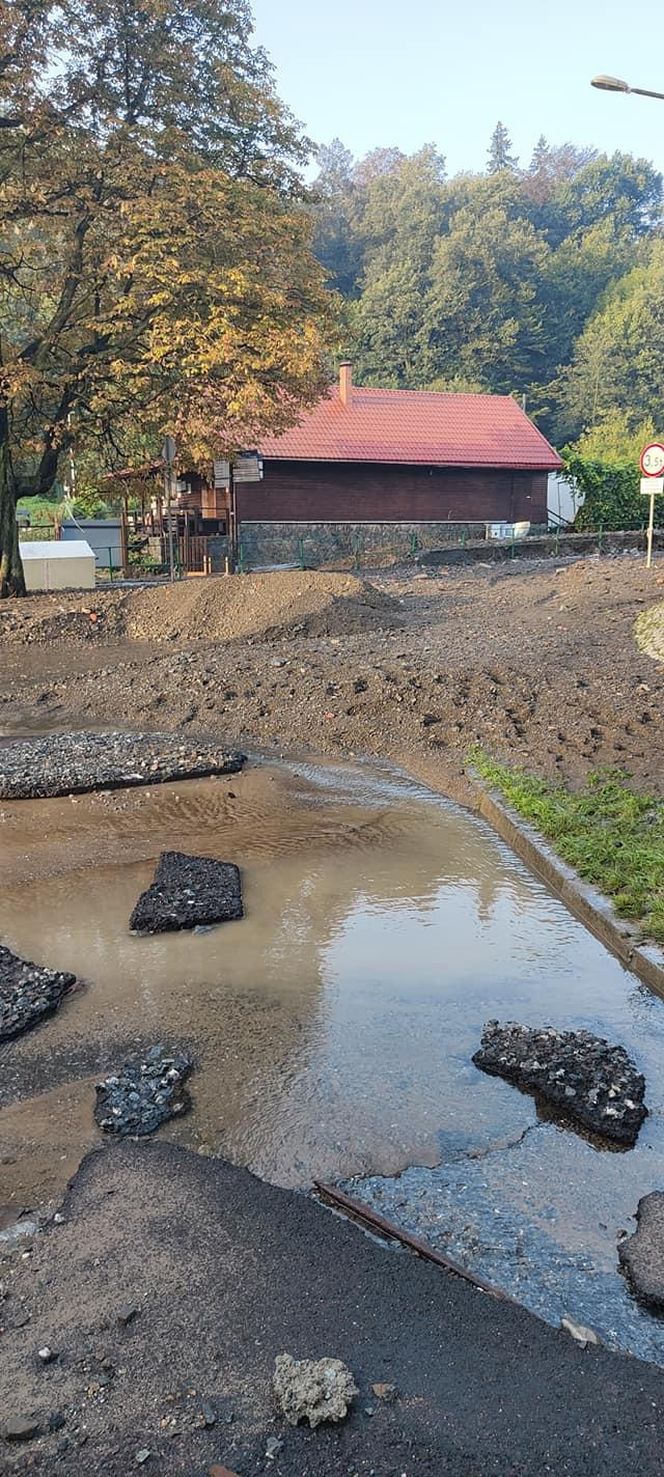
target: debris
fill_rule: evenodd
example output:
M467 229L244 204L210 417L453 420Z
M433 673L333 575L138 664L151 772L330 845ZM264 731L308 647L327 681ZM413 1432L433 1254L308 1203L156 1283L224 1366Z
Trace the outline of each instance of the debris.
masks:
M157 1045L143 1057L130 1058L118 1071L96 1086L97 1098L94 1111L95 1119L104 1132L119 1135L146 1135L152 1133L164 1122L183 1113L189 1108L191 1100L183 1085L192 1069L192 1061L183 1053L168 1053L164 1045Z
M118 1310L117 1317L117 1323L122 1326L126 1326L138 1316L140 1309L138 1306L131 1304L125 1304ZM105 1367L106 1361L102 1361L102 1366Z
M143 1465L147 1462L151 1455L150 1449L144 1448L136 1452L135 1461L136 1465L139 1466Z
M37 1357L42 1364L47 1365L55 1361L58 1357L57 1353L48 1346L43 1346L37 1350Z
M644 1105L645 1081L622 1046L614 1046L584 1030L562 1032L552 1028L534 1029L515 1023L502 1024L491 1020L484 1026L480 1049L473 1055L473 1062L487 1073L500 1076L562 1108L578 1123L611 1140L632 1147L648 1111Z
M40 1419L34 1416L25 1417L19 1416L11 1416L4 1423L2 1429L4 1440L8 1442L17 1442L35 1439L42 1433L42 1425Z
M324 1421L341 1421L347 1414L349 1405L359 1393L351 1372L343 1362L337 1359L325 1358L318 1360L296 1360L286 1352L276 1357L273 1387L280 1407L288 1422L295 1427L302 1419L307 1419L312 1429Z
M5 946L0 945L0 1041L15 1037L36 1024L44 1017L55 1012L64 996L76 982L76 977L71 973L52 970L23 959Z
M70 732L14 741L3 746L0 756L0 798L9 799L49 797L102 789L159 783L170 780L238 772L246 761L244 755L206 742L183 744L178 735L159 733L102 733Z
M645 1303L659 1309L664 1308L664 1192L653 1191L640 1199L636 1210L637 1230L630 1236L626 1236L618 1245L619 1261L636 1296Z
M216 1412L208 1402L203 1402L201 1409L201 1419L205 1428L212 1428L216 1425L217 1417Z
M560 1325L561 1329L567 1333L584 1349L588 1344L597 1345L601 1342L595 1331L586 1326L576 1323L573 1319L568 1316L564 1316L561 1320Z
M387 1382L378 1382L371 1385L372 1392L379 1400L390 1403L396 1400L398 1392L395 1385Z
M136 932L152 934L235 920L243 916L242 896L239 870L234 864L213 859L191 856L178 852L163 852L159 859L152 884L141 894L130 918L130 929Z
M209 1477L239 1477L239 1475L225 1466L218 1464L214 1464L209 1470Z
M22 1240L30 1239L38 1234L39 1228L37 1222L29 1219L20 1219L0 1232L0 1248L4 1246L11 1245Z
M265 1455L268 1460L272 1461L276 1457L283 1447L283 1441L274 1436L271 1436L267 1439Z

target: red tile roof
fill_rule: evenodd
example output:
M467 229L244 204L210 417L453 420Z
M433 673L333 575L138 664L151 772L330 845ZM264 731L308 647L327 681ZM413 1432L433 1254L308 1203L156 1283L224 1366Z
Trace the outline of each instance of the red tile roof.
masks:
M513 398L506 396L375 389L353 386L350 404L342 404L337 386L293 428L281 436L267 439L259 447L264 458L296 460L393 463L540 470L556 470L561 464L560 458Z

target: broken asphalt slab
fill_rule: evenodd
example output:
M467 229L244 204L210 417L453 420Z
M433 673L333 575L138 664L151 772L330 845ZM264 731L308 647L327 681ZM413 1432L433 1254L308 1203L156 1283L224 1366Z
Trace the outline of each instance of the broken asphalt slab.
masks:
M619 1242L618 1249L619 1259L634 1293L644 1303L655 1308L661 1313L664 1308L664 1192L655 1191L641 1198L636 1211L637 1231Z
M240 771L247 759L243 754L204 740L183 743L179 735L164 733L124 733L114 732L66 732L13 741L0 748L0 799L44 798L103 789L138 786Z
M643 1102L646 1082L622 1046L612 1045L584 1030L559 1031L551 1027L538 1029L511 1022L502 1024L493 1019L484 1026L480 1047L472 1059L475 1065L489 1074L502 1077L523 1089L541 1097L576 1123L617 1144L632 1148L648 1112Z
M184 1088L184 1083L192 1070L193 1064L190 1058L180 1051L169 1053L163 1045L156 1045L144 1055L135 1056L126 1061L118 1071L113 1073L96 1086L95 1120L104 1132L120 1136L136 1135L143 1136L154 1132L164 1122L187 1111L191 1105L191 1098Z
M409 1253L384 1246L306 1196L267 1185L240 1168L169 1145L122 1141L90 1153L75 1176L62 1207L64 1221L40 1234L29 1262L16 1257L7 1284L10 1302L23 1300L29 1323L4 1336L0 1376L2 1418L44 1422L54 1410L65 1419L59 1430L4 1449L5 1469L65 1477L124 1477L146 1451L145 1469L167 1477L202 1477L217 1465L245 1477L264 1472L269 1441L274 1477L330 1477L334 1473L419 1477L540 1477L547 1469L565 1477L653 1477L660 1473L664 1378L655 1368L599 1347L585 1348L510 1303L496 1300ZM276 1357L286 1350L296 1359L340 1359L347 1365L360 1392L345 1421L291 1428L279 1413L272 1386ZM44 1369L34 1355L43 1346L58 1347L58 1359ZM375 1399L373 1385L394 1385L393 1401ZM141 1310L126 1326L117 1319L126 1304Z
M240 873L235 864L210 858L193 856L178 851L162 852L157 864L152 884L141 894L131 915L129 927L132 931L142 934L152 934L213 925L242 918L243 912Z
M7 946L0 945L0 1042L11 1039L23 1033L57 1010L64 995L70 991L76 983L76 976L68 972L55 971L26 960L15 954Z

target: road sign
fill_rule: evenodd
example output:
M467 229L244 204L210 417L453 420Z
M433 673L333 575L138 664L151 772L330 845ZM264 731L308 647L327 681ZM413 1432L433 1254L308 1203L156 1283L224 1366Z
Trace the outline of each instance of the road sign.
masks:
M656 442L647 445L641 453L640 464L644 476L654 478L660 478L664 472L664 444Z
M640 479L640 491L642 495L652 497L664 494L664 477L645 476Z

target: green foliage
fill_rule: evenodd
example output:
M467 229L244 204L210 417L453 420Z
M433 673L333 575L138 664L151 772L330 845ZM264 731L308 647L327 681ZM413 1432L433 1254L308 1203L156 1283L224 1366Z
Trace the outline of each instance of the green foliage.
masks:
M626 339L626 374L608 372L603 342L611 336L604 320L605 306L624 291L630 274L650 264L651 288L647 298L664 303L663 286L652 277L662 210L662 178L648 161L617 153L609 157L568 142L554 146L541 136L528 168L518 168L504 124L494 134L487 172L446 178L443 157L430 145L407 158L396 149L379 149L356 163L338 141L318 154L322 169L316 184L317 251L335 284L351 302L349 350L360 382L417 388L458 379L525 398L543 432L557 441L573 441L608 410L628 410L636 424L656 415L664 354L656 344L657 369L648 363L640 311L641 349L635 335ZM639 382L631 382L635 355Z
M647 935L664 941L664 802L635 792L628 784L629 776L617 771L602 771L591 775L586 788L575 794L520 770L497 763L479 748L471 753L472 762L485 780L501 792L507 801L550 840L561 857L576 869L580 876L610 896L619 915L639 922Z
M576 531L640 529L644 524L645 512L644 500L639 491L640 471L634 462L623 463L591 459L568 447L563 453L566 470L585 499L576 516L575 527Z

